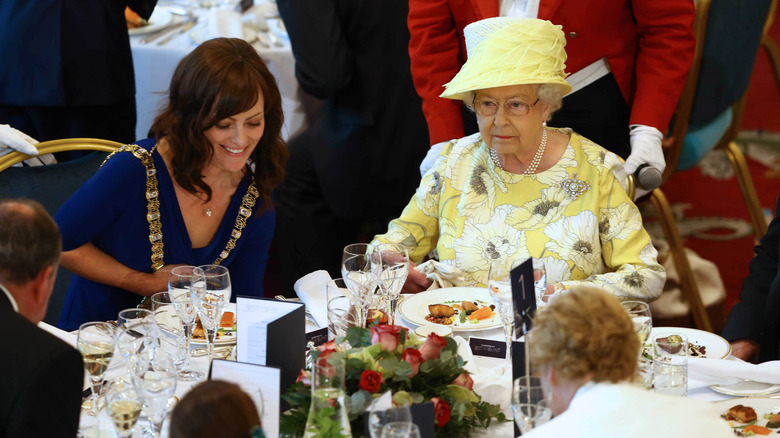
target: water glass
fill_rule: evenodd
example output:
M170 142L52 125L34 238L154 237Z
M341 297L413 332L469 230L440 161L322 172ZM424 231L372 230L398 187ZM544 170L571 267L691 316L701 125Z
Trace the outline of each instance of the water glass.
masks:
M418 426L410 421L399 421L386 424L382 429L381 438L420 438L420 431Z
M379 253L376 248L372 247L365 243L346 245L343 251L341 270L344 281L350 292L350 296L357 311L358 321L358 326L365 326L367 315L382 269Z
M117 327L120 328L124 327L129 324L132 324L146 320L152 321L152 311L147 309L137 308L129 308L123 310L118 313L117 323Z
M383 428L387 425L392 423L401 422L411 423L412 419L411 411L409 405L403 405L405 406L395 407L390 409L380 410L375 410L369 407L368 422L370 438L382 438Z
M196 274L202 275L206 283L206 289L215 294L221 295L226 303L231 301L232 288L229 273L226 267L219 265L203 265L198 267L199 271L195 271Z
M656 392L680 396L687 396L688 364L688 338L683 334L672 333L662 337L653 337L653 352L654 356L653 361L653 385Z
M185 344L185 354L184 363L181 370L177 373L179 380L186 381L196 381L204 378L204 374L195 370L190 368L190 343L193 330L196 322L197 310L194 304L191 294L191 290L192 284L198 280L199 276L195 273L196 267L192 266L180 266L172 269L169 279L169 294L184 330Z
M512 409L515 423L522 434L528 433L535 428L551 420L552 416L552 410L542 404L533 404L522 403L518 404L513 404Z
M540 378L536 376L522 376L514 380L513 385L512 404L537 404L546 400Z

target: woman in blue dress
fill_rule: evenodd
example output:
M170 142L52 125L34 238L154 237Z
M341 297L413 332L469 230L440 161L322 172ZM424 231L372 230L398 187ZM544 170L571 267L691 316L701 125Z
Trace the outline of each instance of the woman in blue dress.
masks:
M111 154L99 171L68 200L55 216L63 236L62 265L74 273L58 324L61 329L72 330L87 321L115 319L120 310L138 305L142 298L166 289L170 270L179 265L220 264L229 268L234 294L262 296L262 284L275 221L270 192L282 181L287 157L287 148L281 136L283 120L280 94L275 80L253 47L241 39L218 38L203 43L180 62L171 81L167 106L156 118L150 132L152 137L124 147Z

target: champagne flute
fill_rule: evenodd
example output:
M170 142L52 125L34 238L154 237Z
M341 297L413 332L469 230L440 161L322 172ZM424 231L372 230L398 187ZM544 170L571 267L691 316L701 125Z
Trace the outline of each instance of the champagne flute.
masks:
M95 426L98 432L100 423L98 415L98 404L103 377L114 355L115 341L115 333L114 328L111 324L104 322L88 322L80 325L77 338L77 347L82 356L85 369L89 375L92 386L92 406L93 414L96 422Z
M381 264L378 251L366 243L349 244L344 248L341 269L343 278L350 292L352 301L356 308L358 317L357 325L361 327L365 326L367 315L381 271Z
M183 326L184 330L186 352L182 369L177 373L179 380L186 381L196 381L204 378L204 374L200 372L190 368L190 362L191 356L190 347L192 332L194 328L197 314L197 310L194 304L191 294L191 287L198 277L195 272L196 267L192 266L180 266L172 269L169 279L169 293L175 309Z
M228 270L226 267L219 265L203 265L198 267L201 271L204 278L207 284L207 289L214 293L221 295L226 303L231 301L231 296L232 290L230 278Z
M218 292L225 289L210 289L213 287L219 287L219 283L210 283L204 278L202 268L196 268L195 273L200 277L191 285L191 297L200 318L201 323L206 333L208 347L209 361L213 361L214 353L214 344L217 331L225 308L226 302L222 295Z
M107 407L109 415L113 421L115 429L120 438L130 438L133 434L133 429L139 419L143 406L141 395L133 388L122 390L115 392L109 396Z
M387 243L376 246L379 252L381 265L381 271L379 283L381 293L389 305L388 324L395 325L395 316L397 305L401 290L408 276L410 267L408 252L404 245L393 243Z

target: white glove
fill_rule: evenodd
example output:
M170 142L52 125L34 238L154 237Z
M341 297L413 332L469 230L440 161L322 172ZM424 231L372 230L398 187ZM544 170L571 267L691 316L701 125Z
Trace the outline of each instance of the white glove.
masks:
M424 158L420 165L420 172L422 177L435 163L437 158L441 153L445 147L451 140L438 143L431 146L428 152Z
M656 128L644 125L630 125L630 139L631 153L624 164L624 169L627 175L633 174L639 166L645 163L663 173L666 165L662 147L663 133ZM636 185L635 199L645 195L648 191Z
M34 145L38 143L38 141L24 133L6 124L0 126L0 149L5 148L10 148L29 155L38 155L37 149Z

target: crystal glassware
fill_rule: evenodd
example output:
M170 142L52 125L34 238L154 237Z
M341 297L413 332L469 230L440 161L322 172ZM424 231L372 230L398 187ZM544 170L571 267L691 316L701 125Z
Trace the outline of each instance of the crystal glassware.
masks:
M226 303L231 301L232 289L228 268L220 265L203 265L198 267L206 282L206 288L213 293L221 295Z
M686 335L679 333L671 333L664 336L653 337L653 387L656 392L679 396L687 396L688 364L688 339Z
M368 412L368 423L370 438L382 438L382 431L385 425L396 422L411 422L412 420L411 411L409 405L406 405L383 410L376 410L374 404L379 399L377 398L367 410Z
M183 381L196 381L204 378L204 374L191 368L190 365L190 345L192 333L196 323L197 311L191 295L191 287L198 277L195 272L196 267L192 266L180 266L172 269L169 279L169 294L184 329L185 345L186 352L182 369L178 371L178 378Z
M515 423L522 434L528 433L535 428L549 421L552 417L552 410L548 407L538 404L528 404L522 403L520 404L513 404L512 409Z
M311 400L310 408L304 433L304 438L322 437L321 428L326 427L333 436L351 436L351 430L346 403L347 397L345 389L345 359L330 358L317 358L312 369Z
M634 325L634 329L638 336L640 341L640 352L644 346L652 330L652 318L650 308L646 302L640 301L623 301L622 306L631 318Z
M385 308L389 309L388 322L391 326L395 324L395 315L398 301L401 291L409 273L410 263L407 248L401 244L391 243L377 245L377 250L379 253L381 265L381 271L379 281L379 289L382 296L388 304Z
M117 322L117 327L121 328L129 324L132 324L144 320L152 320L152 311L147 309L139 308L129 308L123 310L118 313Z
M417 425L410 421L397 421L386 424L382 429L381 438L420 438L420 431Z
M377 249L365 243L350 244L344 248L341 268L342 276L350 293L352 301L357 311L358 321L358 326L365 327L368 312L381 272L381 263Z
M173 395L177 385L176 370L172 360L165 352L157 349L154 354L146 370L134 376L134 385L144 399L145 404L148 408L150 419L154 429L154 435L159 438L162 428L162 424L167 414L169 405L169 400Z
M77 347L82 356L85 370L89 376L90 382L92 386L92 413L95 419L95 426L98 432L100 429L100 423L98 415L98 405L103 378L114 355L115 341L115 330L113 325L105 322L88 322L81 325L79 328L77 340Z
M133 429L137 422L143 408L142 396L133 388L128 388L122 390L113 392L108 398L107 409L109 415L120 438L130 438L133 434Z
M215 290L209 288L220 286L215 283L209 283L202 275L202 270L198 267L194 272L201 277L191 285L191 296L201 322L205 332L208 346L209 362L213 361L214 353L214 344L218 328L227 302L219 291L224 289L219 288Z

